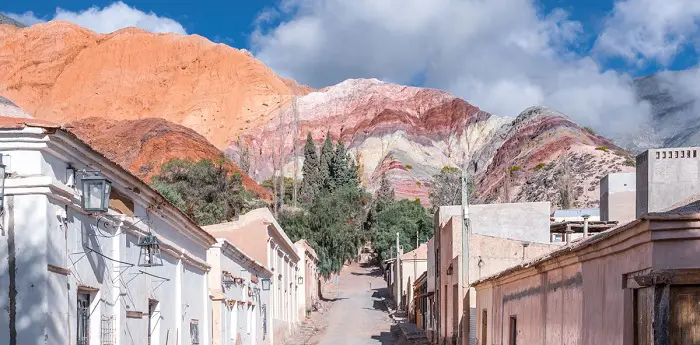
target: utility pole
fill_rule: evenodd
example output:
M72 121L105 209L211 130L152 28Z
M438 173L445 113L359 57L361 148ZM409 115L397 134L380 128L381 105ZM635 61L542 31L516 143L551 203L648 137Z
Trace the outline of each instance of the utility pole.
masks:
M297 150L298 128L298 118L297 97L297 93L296 86L293 82L292 89L293 94L292 107L293 112L292 125L292 131L293 159L293 168L294 172L293 181L293 207L296 208L297 206L298 177L298 165Z
M461 186L462 196L462 258L461 262L462 272L458 272L461 274L462 286L462 291L464 296L468 296L469 292L469 283L468 279L469 267L469 202L469 194L468 185L469 177L468 173L469 165L469 160L465 159L462 169L462 182ZM463 305L462 324L463 328L469 327L470 322L467 322L467 318L469 314L469 303ZM467 335L468 332L462 331L462 343L464 343L464 339Z

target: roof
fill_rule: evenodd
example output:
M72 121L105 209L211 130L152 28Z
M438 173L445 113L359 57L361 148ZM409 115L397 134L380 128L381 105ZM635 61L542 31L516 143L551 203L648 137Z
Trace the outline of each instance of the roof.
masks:
M580 217L584 215L588 215L594 217L600 217L600 212L599 208L589 208L587 209L561 209L553 212L552 217Z
M584 221L563 221L563 222L550 223L550 233L565 233L568 227L575 233L583 232L584 225ZM618 221L588 221L588 232L599 232L607 230L612 228L618 225Z
M301 246L314 258L318 261L318 256L316 252L306 239L301 239L296 242L293 244Z
M238 231L243 227L254 221L262 221L272 226L274 230L290 252L298 261L300 258L296 252L296 248L268 208L258 208L242 215L235 221L203 226L204 231L216 233L221 233L233 231Z
M566 246L542 256L507 269L490 276L480 279L472 283L473 286L487 282L492 281L520 270L536 266L567 254L580 251L590 246L617 234L625 231L647 220L685 220L687 219L700 220L700 199L686 205L662 212L652 213L644 215L638 219L631 221L606 231L601 232L595 235Z
M427 260L427 243L423 243L417 248L412 251L405 253L400 256L401 260Z
M217 242L223 246L221 247L227 247L228 249L233 251L240 256L257 269L269 276L272 276L272 272L268 269L261 263L257 261L248 255L237 247L232 243L226 239L217 239Z
M27 128L43 128L47 134L58 132L65 134L67 138L82 146L90 152L104 160L104 165L108 165L110 169L127 176L127 177L136 181L140 184L139 188L143 191L147 191L159 197L159 202L186 221L190 227L198 229L199 234L208 239L210 244L216 243L216 239L204 230L198 225L186 214L171 203L159 192L129 171L105 156L75 135L68 129L56 123L50 121L31 118L21 118L0 116L0 130L21 130Z

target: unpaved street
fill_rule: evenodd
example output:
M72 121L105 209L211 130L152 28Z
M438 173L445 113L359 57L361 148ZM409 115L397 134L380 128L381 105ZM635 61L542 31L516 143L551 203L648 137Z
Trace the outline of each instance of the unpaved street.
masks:
M341 271L339 294L331 309L327 313L327 328L316 337L312 343L323 345L348 345L393 344L393 338L390 329L393 322L387 313L381 297L387 295L386 285L381 275L379 268L371 266L364 267L360 264L354 264Z

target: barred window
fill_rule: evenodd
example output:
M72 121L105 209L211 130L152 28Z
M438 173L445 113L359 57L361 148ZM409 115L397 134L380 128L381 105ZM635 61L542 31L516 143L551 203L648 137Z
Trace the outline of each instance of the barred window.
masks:
M194 345L199 345L200 343L199 339L199 335L198 320L191 320L190 325L190 332L191 344Z

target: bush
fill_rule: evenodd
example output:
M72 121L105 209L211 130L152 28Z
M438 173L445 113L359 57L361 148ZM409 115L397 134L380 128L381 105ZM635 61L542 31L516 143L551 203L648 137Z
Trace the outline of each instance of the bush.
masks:
M415 184L420 186L422 183L419 181L414 182L417 183Z
M595 131L590 127L589 126L585 126L584 129L585 130L592 135L596 135Z
M412 165L405 165L406 169L411 170L412 169Z
M210 160L201 160L197 162L178 159L172 159L162 166L159 174L153 178L151 183L154 188L162 194L165 198L200 225L209 225L232 220L238 215L252 207L251 202L260 205L259 200L256 200L243 189L240 173L231 173L223 160L215 164Z
M538 163L534 168L535 171L539 171L543 169L545 166L545 164L543 163Z
M512 173L515 172L522 170L520 169L522 168L518 165L514 165L508 168L508 172Z
M595 148L595 150L599 150L604 152L608 152L608 147L606 146L599 146Z

